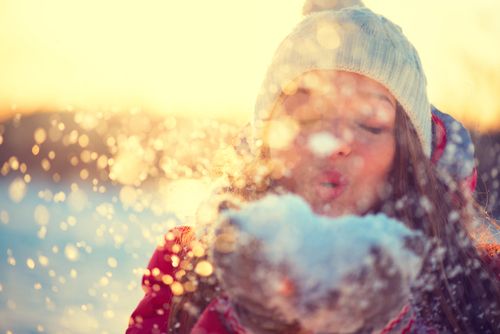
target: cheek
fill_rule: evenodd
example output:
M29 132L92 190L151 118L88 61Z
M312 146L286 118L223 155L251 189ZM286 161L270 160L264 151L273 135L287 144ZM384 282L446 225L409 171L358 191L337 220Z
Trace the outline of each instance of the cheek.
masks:
M276 162L278 162L284 166L288 168L293 168L298 165L300 165L300 161L304 154L303 150L298 146L294 145L290 145L287 149L274 150L270 150L270 158Z
M387 176L391 169L393 163L395 152L395 141L393 136L388 137L381 140L373 141L370 145L365 144L361 145L358 151L359 155L358 163L362 168L363 173L366 178L378 183L384 182L387 178Z
M301 184L308 176L311 169L311 161L309 157L309 151L304 149L300 146L296 145L291 145L287 150L274 150L270 151L270 156L274 171L278 170L277 176L278 175L284 176L283 180L294 183L297 181Z
M278 160L289 168L295 168L293 167L301 168L301 165L309 165L312 160L317 158L311 151L307 146L307 136L299 134L295 138L286 148L280 149L270 149L270 158Z

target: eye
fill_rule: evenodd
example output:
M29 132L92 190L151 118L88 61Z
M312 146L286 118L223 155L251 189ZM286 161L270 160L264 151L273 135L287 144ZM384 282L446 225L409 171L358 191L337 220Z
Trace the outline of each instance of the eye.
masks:
M322 123L322 120L320 119L314 118L311 118L307 119L301 119L299 122L300 125L308 128L316 126Z
M365 131L366 131L372 134L377 134L375 135L381 134L384 130L383 128L370 126L360 123L358 123L358 126Z

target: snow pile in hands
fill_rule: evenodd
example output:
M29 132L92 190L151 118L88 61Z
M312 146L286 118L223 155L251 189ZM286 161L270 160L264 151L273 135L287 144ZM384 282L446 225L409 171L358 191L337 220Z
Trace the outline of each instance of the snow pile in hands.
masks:
M421 266L421 254L423 250L423 237L419 232L411 231L401 223L384 215L348 216L335 219L314 214L304 200L294 195L269 195L261 200L248 204L242 210L225 212L223 226L230 227L233 232L231 251L226 253L215 250L215 260L219 267L219 277L233 298L258 302L264 302L266 306L278 311L289 322L299 320L305 328L315 331L329 331L335 328L337 332L350 332L364 328L378 328L398 312L407 300L411 282L416 278Z

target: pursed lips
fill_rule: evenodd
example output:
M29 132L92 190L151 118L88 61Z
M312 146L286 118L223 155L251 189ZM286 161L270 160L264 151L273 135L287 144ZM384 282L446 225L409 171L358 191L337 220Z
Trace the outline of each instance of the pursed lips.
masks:
M339 172L335 170L328 170L320 173L316 180L317 187L317 195L323 200L332 200L340 196L344 191L348 183L345 177Z

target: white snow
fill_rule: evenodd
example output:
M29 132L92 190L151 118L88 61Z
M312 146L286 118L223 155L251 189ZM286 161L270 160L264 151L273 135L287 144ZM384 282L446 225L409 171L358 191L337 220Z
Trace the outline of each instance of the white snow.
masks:
M306 305L313 305L335 290L348 295L352 294L352 286L346 286L343 282L349 274L355 273L362 267L372 270L375 258L369 253L372 248L377 247L392 258L394 266L389 269L401 273L402 289L409 293L410 284L416 278L421 266L421 257L405 247L405 239L422 235L418 232L410 230L401 223L382 214L362 216L347 216L335 219L314 214L308 205L302 198L292 194L280 196L270 195L258 201L248 204L240 210L227 212L223 215L238 226L239 232L236 249L244 249L252 239L260 240L263 244L257 256L261 256L275 268L277 272L269 272L264 279L269 283L267 289L279 289L279 280L283 278L283 271L279 272L283 265L289 269L288 276L300 291L300 300L283 297L276 293L277 297L269 300L267 305L283 311L288 319L306 319L309 328L318 331L328 330L332 325L341 326L347 331L360 327L364 322L357 323L352 319L341 320L345 315L335 317L328 308L318 307L312 314ZM378 280L372 280L373 286L383 287L386 282ZM256 275L263 275L255 268ZM361 301L357 308L363 308Z
M323 132L318 132L311 135L308 139L308 147L312 153L319 157L326 157L336 150L340 145L339 140L329 133L325 131L321 131Z

